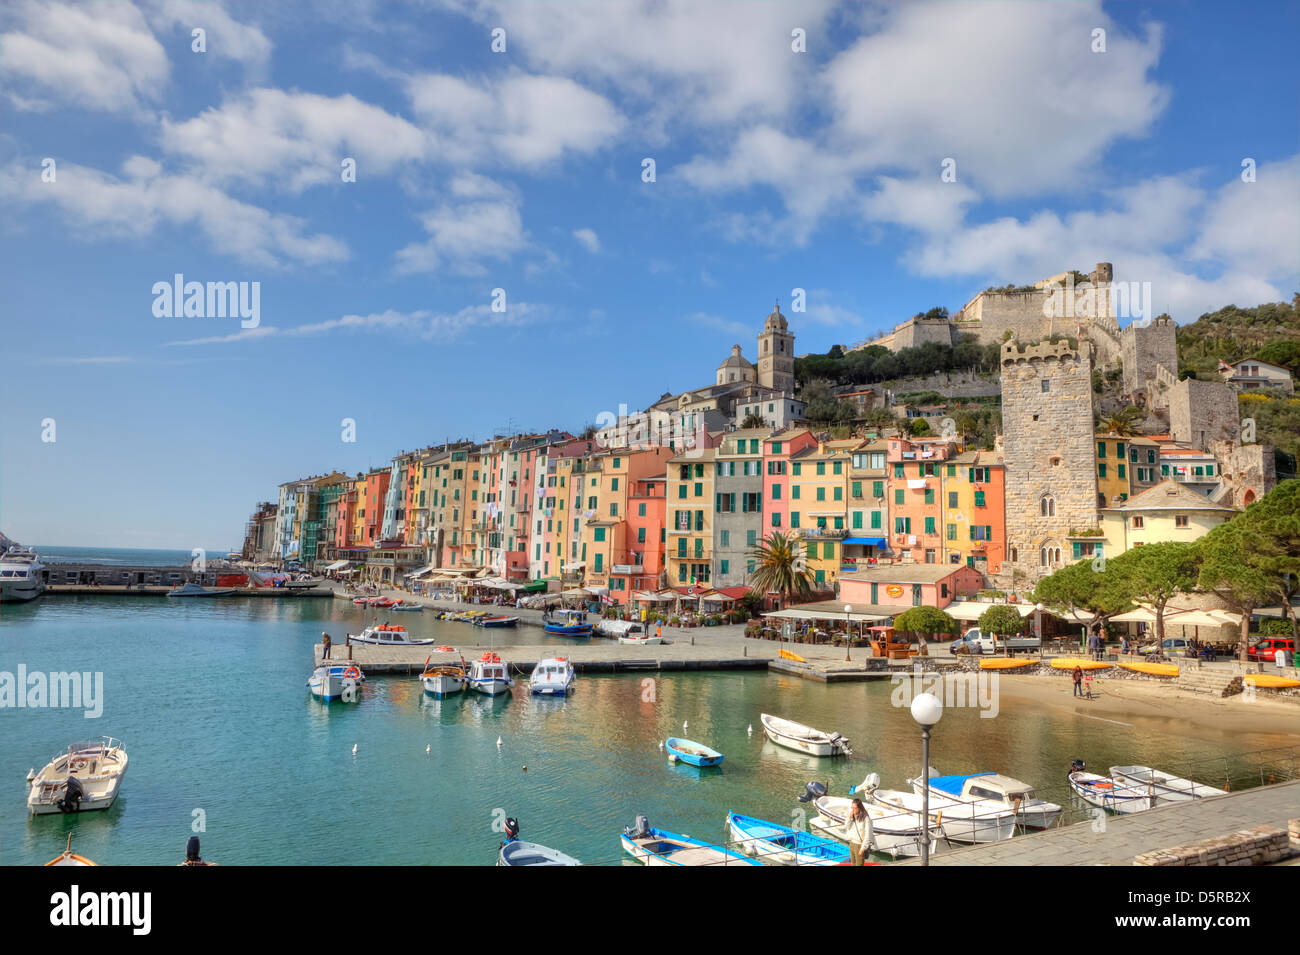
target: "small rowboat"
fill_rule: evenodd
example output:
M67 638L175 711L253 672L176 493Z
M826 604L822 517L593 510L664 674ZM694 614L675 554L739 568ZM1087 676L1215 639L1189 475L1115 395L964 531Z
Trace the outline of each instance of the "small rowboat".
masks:
M731 835L742 851L757 858L782 864L823 866L840 864L850 861L849 849L840 843L773 822L728 812L727 825Z
M1127 670L1160 676L1175 677L1179 675L1180 669L1178 665L1149 662L1130 662L1120 661L1119 666Z
M1272 674L1245 674L1242 679L1244 684L1260 688L1268 688L1279 689L1300 687L1300 680Z
M1181 802L1214 796L1225 795L1226 791L1144 766L1114 766L1109 768L1111 776L1119 783L1150 791L1157 802Z
M1051 659L1050 664L1053 669L1064 670L1072 670L1077 667L1085 671L1112 668L1115 664L1081 658L1070 658L1064 657Z
M496 616L489 616L476 619L473 622L475 626L492 628L509 627L515 627L520 619L518 617Z
M670 759L675 758L683 762L699 767L708 767L719 766L725 758L723 754L698 742L671 737L665 741L665 747L670 755Z
M513 840L503 844L499 850L497 866L581 866L578 860L558 851L539 844L517 840Z
M417 604L397 603L388 608L393 611L406 612L422 612L424 608L422 605Z
M1146 787L1134 787L1109 778L1082 771L1077 771L1069 773L1069 783L1072 790L1089 804L1121 814L1132 814L1150 809L1153 801Z
M43 865L48 866L98 866L98 863L88 859L71 851L71 844L72 834L69 833L66 848L64 852L50 861Z
M987 670L1009 670L1032 666L1040 661L1035 660L1003 658L980 660L980 669Z
M836 732L828 733L788 720L764 713L759 716L765 733L772 742L783 747L816 756L852 755L849 741Z
M670 866L757 866L761 863L729 848L704 842L687 836L649 827L643 816L639 816L637 825L624 830L621 839L624 850L631 856L647 865Z

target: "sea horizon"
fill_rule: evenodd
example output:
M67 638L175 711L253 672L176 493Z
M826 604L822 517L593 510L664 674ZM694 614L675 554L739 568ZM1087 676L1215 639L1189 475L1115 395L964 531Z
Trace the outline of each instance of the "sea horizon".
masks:
M76 545L44 545L35 544L29 545L39 556L42 561L48 564L69 563L80 563L114 565L189 565L193 559L192 549L174 548L134 548ZM222 559L230 552L237 551L237 547L205 548L205 557L210 561Z

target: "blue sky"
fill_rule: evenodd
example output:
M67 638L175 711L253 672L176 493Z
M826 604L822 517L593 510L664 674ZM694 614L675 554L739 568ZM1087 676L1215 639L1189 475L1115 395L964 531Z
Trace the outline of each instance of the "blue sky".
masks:
M806 289L808 311L789 315L800 353L860 341L933 304L955 310L982 288L1112 261L1117 279L1150 282L1155 306L1183 323L1222 305L1288 299L1300 286L1300 174L1294 4L1257 4L1248 19L1219 4L1054 2L909 4L769 3L247 3L200 0L35 4L0 6L0 251L6 394L0 425L0 528L21 542L156 547L237 546L245 516L282 481L339 468L353 473L430 442L515 429L582 428L600 413L705 383L735 341L753 358L755 336L773 301ZM260 325L243 329L238 318L154 316L154 286L178 273L188 281L260 283ZM356 442L341 441L341 419L356 419ZM340 181L343 159L356 159L356 182ZM956 160L956 182L939 181L947 158ZM1256 181L1240 180L1245 157L1256 161ZM656 182L642 181L644 158L655 159ZM205 30L206 52L193 52L193 28ZM505 52L490 49L495 28L505 29ZM489 307L496 288L505 289L505 312ZM55 181L41 181L45 158L55 160Z

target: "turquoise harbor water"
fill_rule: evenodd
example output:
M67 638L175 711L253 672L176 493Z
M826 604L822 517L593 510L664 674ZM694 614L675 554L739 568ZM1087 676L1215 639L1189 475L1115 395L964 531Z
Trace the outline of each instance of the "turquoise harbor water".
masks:
M425 696L416 678L376 677L367 682L360 704L322 706L307 693L311 646L324 628L337 640L369 617L343 601L243 599L184 602L146 597L50 597L0 609L0 671L102 671L105 697L102 717L87 720L79 710L0 708L0 864L35 864L56 856L73 830L73 848L102 864L174 864L181 858L197 810L203 811L203 855L224 864L492 864L500 837L493 824L506 815L520 818L523 838L550 845L588 862L621 862L618 834L641 811L657 826L721 841L728 809L787 822L800 807L794 798L809 778L826 781L836 793L874 770L895 789L919 771L919 739L908 712L890 705L889 683L828 686L763 672L582 677L568 701L530 698L523 686L498 701L467 693L440 702ZM1185 739L1176 720L1128 726L1057 714L1003 695L999 717L981 720L974 710L950 710L934 733L933 764L948 773L995 769L1032 782L1045 798L1070 806L1064 773L1076 755L1093 767L1140 762L1180 770L1207 759L1294 741L1264 736ZM125 740L131 764L117 804L107 812L33 818L26 815L23 777L73 740L104 735ZM760 734L759 713L775 712L850 736L856 753L850 760L816 760L773 747ZM657 744L686 722L687 734L727 754L720 772L669 764ZM411 614L402 623L457 646L488 640L489 632ZM496 634L498 647L545 642L538 628Z

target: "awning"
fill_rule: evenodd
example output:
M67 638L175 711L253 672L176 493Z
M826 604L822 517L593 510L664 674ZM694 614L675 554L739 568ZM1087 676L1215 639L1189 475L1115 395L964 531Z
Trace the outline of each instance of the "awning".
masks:
M886 539L881 537L849 537L844 539L843 543L847 545L854 545L883 547L886 543Z
M969 621L976 621L990 608L996 606L1009 606L1019 612L1022 617L1026 617L1035 611L1035 604L1005 604L989 602L970 601L958 600L941 609L956 620Z
M767 612L762 615L769 618L799 620L828 620L851 621L855 623L871 620L888 620L891 616L861 612L853 612L850 616L842 611L819 610L815 611L794 609L787 610Z
M352 562L345 560L340 560L324 568L324 571L327 572L344 569L350 566Z
M544 580L533 580L524 585L522 589L526 592L544 592L547 588L547 582Z
M675 598L669 595L649 592L635 592L632 599L639 602L672 602Z
M568 597L586 597L591 596L590 592L582 588L573 588L575 589L566 590L562 592L561 596Z
M580 570L585 567L585 562L578 562L564 565L562 569L565 571L571 571Z
M420 577L435 569L434 565L428 565L417 570L404 575L406 579Z

